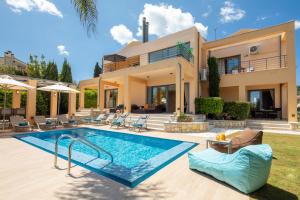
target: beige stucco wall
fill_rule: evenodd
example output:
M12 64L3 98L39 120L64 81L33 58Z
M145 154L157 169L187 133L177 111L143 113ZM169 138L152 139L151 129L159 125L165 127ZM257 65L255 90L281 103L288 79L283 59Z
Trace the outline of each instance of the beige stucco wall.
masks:
M220 90L220 97L222 97L225 102L236 101L240 100L239 99L239 88L236 86L232 87L221 87Z
M131 88L132 88L130 92L131 94L131 103L140 106L144 106L144 105L146 102L146 88L147 90L146 82L144 80L132 79L131 83Z

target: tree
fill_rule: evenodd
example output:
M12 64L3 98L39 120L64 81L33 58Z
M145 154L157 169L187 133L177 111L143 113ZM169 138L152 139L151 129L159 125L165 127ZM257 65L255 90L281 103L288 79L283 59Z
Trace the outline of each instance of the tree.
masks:
M61 73L60 77L60 81L64 82L71 83L73 82L71 69L70 65L67 60L68 59L64 59L64 60Z
M87 28L87 32L88 34L91 32L95 33L96 31L96 25L98 18L98 13L96 4L96 0L71 0L71 1L77 12L79 14L80 20L83 26Z
M64 60L61 73L60 76L60 81L64 82L71 83L73 82L71 69L70 65L67 60L68 59L64 59ZM68 94L61 93L60 106L60 113L67 113L68 111Z
M94 78L97 77L99 77L100 74L102 74L103 70L104 69L100 68L99 64L97 63L99 62L97 62L94 68Z
M40 66L39 61L37 56L35 54L34 56L30 55L29 59L28 68L28 76L30 77L37 78L41 78L40 70Z
M49 61L47 65L47 67L45 73L44 78L50 80L58 81L58 71L56 63L53 61Z
M207 63L208 61L209 73L209 93L210 97L219 97L219 88L220 78L218 68L217 59L214 57L209 57Z

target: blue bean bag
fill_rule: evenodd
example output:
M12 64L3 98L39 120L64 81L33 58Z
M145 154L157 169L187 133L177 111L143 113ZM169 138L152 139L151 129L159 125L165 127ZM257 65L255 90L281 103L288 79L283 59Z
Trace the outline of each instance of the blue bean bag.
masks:
M240 149L233 154L229 154L221 153L211 148L205 150L200 152L188 154L189 161L189 165L190 169L194 169L204 173L208 174L221 181L225 182L230 185L236 188L242 192L247 194L252 192L256 190L265 185L268 179L270 171L272 160L272 150L270 146L266 144L262 144L260 145L251 145Z

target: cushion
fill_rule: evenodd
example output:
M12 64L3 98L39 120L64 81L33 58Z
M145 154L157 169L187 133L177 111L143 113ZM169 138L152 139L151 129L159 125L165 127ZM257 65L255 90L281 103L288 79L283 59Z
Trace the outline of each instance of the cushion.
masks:
M268 179L271 167L272 159L272 150L270 146L266 144L259 145L251 145L240 149L233 154L229 154L221 153L215 150L210 148L205 150L201 152L193 153L189 153L188 157L189 159L189 167L191 168L210 175L219 180L225 182L230 185L247 194L252 192L256 190L265 185Z
M29 124L26 122L19 122L19 126L27 126Z

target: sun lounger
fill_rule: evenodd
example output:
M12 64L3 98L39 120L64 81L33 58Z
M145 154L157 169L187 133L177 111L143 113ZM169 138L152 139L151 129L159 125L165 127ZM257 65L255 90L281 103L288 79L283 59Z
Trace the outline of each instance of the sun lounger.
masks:
M91 120L91 123L98 124L98 125L101 124L105 124L107 119L108 119L109 115L110 114L105 113L103 114L99 114L96 118Z
M111 127L116 126L118 128L122 126L125 126L125 121L128 115L129 114L123 114L121 115L117 118L113 119L111 123Z
M78 125L77 121L74 119L68 119L66 115L58 115L58 122L65 127L73 127Z
M147 129L147 120L149 117L149 115L147 115L139 117L136 121L131 124L132 127L131 127L133 130L138 129L139 133L141 130L142 129Z
M262 144L263 133L262 131L256 132L252 130L248 129L247 129L243 131L237 136L232 138L231 141L231 152L233 153L243 147L245 147L249 145ZM209 146L212 148L220 152L222 152L224 153L228 151L228 146L225 144L213 143Z
M10 122L13 128L16 132L31 131L30 123L26 120L25 120L23 116L19 116L17 115L15 116L10 116Z
M44 117L46 116L34 116L34 120L35 122L38 127L38 129L55 129L56 127L56 123L51 120L48 119L48 120Z

